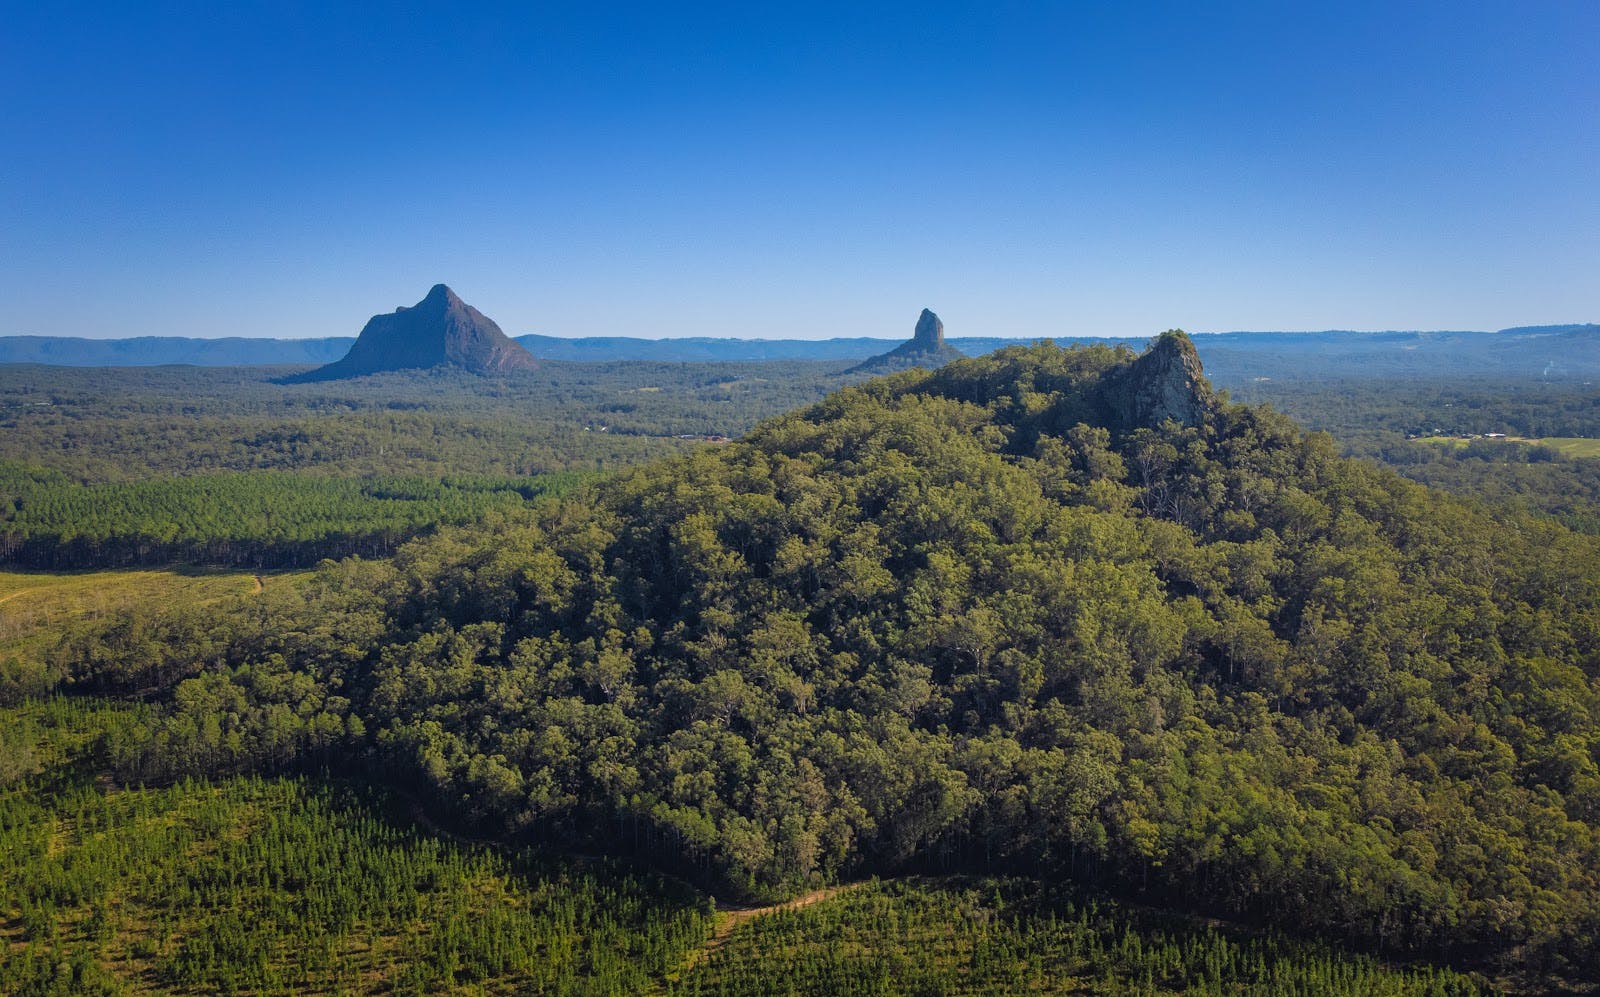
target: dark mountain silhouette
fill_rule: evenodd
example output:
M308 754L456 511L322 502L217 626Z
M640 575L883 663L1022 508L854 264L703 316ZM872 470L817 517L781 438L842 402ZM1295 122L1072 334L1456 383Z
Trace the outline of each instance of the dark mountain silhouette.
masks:
M913 338L887 353L872 358L852 368L851 372L882 374L917 367L935 369L966 355L945 343L943 324L936 314L924 308L915 327Z
M387 371L451 366L482 374L532 370L538 365L528 351L505 335L496 323L460 299L447 285L437 283L417 306L398 308L394 313L377 315L370 319L347 354L341 360L287 380L294 382L334 380Z

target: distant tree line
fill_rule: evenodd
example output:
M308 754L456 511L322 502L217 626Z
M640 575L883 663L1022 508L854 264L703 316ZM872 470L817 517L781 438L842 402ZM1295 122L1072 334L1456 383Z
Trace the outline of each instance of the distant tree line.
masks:
M354 476L472 474L506 476L566 470L611 469L680 451L686 447L676 436L740 436L759 421L811 402L844 382L838 364L789 362L708 364L547 364L541 371L500 379L444 372L384 374L341 382L288 386L272 383L272 368L61 368L0 365L0 458L51 467L88 484L159 476L270 469Z

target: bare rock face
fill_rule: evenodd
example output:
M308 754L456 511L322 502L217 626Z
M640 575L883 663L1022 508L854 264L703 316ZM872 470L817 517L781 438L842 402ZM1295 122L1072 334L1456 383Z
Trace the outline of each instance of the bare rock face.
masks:
M1113 403L1123 424L1129 428L1156 427L1169 419L1186 426L1199 426L1216 406L1216 399L1204 375L1201 362L1193 343L1185 333L1173 329L1158 337L1147 352L1140 356L1115 383Z
M945 343L943 324L935 313L925 307L919 317L912 339L891 351L869 359L851 369L848 373L886 374L915 367L935 369L966 355Z
M450 366L482 374L501 373L536 369L537 361L520 345L506 336L494 321L463 301L445 284L438 284L415 306L398 308L394 313L377 315L370 319L346 356L340 360L300 376L295 380L312 381L339 379L386 371Z

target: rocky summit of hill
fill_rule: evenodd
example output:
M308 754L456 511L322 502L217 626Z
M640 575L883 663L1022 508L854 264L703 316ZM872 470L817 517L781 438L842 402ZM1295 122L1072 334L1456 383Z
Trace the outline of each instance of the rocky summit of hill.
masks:
M301 381L336 380L387 371L447 366L487 374L536 369L537 363L527 350L504 334L495 322L467 303L444 284L436 284L416 306L397 308L394 313L376 315L369 320L347 354L340 360L294 378Z
M1147 352L1117 374L1107 379L1107 391L1114 399L1117 419L1122 425L1155 427L1169 419L1186 426L1199 425L1216 403L1194 344L1184 332L1173 330L1159 336Z
M853 368L851 372L883 374L917 367L935 369L966 355L945 343L943 323L934 312L925 308L921 313L912 339L888 352L871 358Z

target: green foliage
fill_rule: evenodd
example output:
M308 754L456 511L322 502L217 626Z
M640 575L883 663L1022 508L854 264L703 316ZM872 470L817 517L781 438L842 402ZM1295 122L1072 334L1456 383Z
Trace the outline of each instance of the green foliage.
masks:
M1549 515L1572 529L1600 535L1600 460L1585 457L1569 458L1542 444L1497 441L1484 439L1446 448L1423 442L1388 442L1379 455L1386 464L1410 479L1494 506Z
M608 470L693 447L678 436L739 436L758 421L813 401L844 381L839 363L772 362L768 363L546 363L536 372L495 379L457 372L395 373L321 384L278 385L272 368L70 368L0 365L0 459L47 466L80 481L98 483L224 471L289 470L353 477L469 475L511 478L567 470Z
M147 619L183 606L193 610L214 609L232 597L298 583L298 576L287 574L266 575L187 570L173 571L137 571L54 574L0 571L0 705L49 692L66 674L62 657L54 652L64 638L81 629L102 626L117 618Z
M231 472L86 487L29 466L0 461L0 495L10 495L10 510L0 504L0 557L28 567L56 569L182 563L277 568L311 565L324 558L358 554L378 556L391 552L399 543L437 525L475 522L493 513L519 509L529 498L568 491L585 478L575 471L520 479L470 478L334 478L284 472Z
M685 890L653 877L626 874L605 863L556 863L525 853L510 856L419 831L397 813L392 797L351 784L245 778L107 793L84 779L61 783L27 782L0 789L0 940L0 991L9 994L112 992L268 992L343 991L421 993L474 984L546 993L636 993L679 962L710 928L706 910ZM3 731L27 723L40 753L60 759L85 752L84 735L112 731L128 722L115 711L56 703L5 711Z
M792 362L735 364L549 364L537 372L496 379L444 371L383 375L346 382L291 386L271 382L272 370L253 368L195 369L171 368L95 369L0 366L0 563L55 570L187 563L274 568L309 565L324 557L387 555L399 543L442 523L467 523L518 506L522 498L564 491L587 472L605 471L706 444L703 437L738 435L763 418L815 399L842 380L839 364Z
M738 927L724 944L684 975L668 992L683 995L894 994L963 995L1032 993L1258 995L1303 994L1357 997L1465 997L1493 992L1471 977L1432 968L1402 969L1273 933L1249 934L1160 915L1015 879L874 883L819 904L754 919Z
M1265 410L1220 404L1200 425L1124 426L1112 389L1126 382L1130 353L1034 347L870 382L756 428L745 441L629 471L508 518L451 528L402 546L391 561L324 563L306 585L205 613L184 610L82 628L60 644L49 670L65 689L147 698L149 721L105 741L105 762L128 782L346 763L407 783L467 827L643 856L730 895L773 898L866 871L1015 869L1398 954L1583 978L1600 959L1600 541L1539 517L1467 505L1336 453L1334 441Z
M1524 437L1600 437L1600 406L1589 383L1513 376L1390 377L1372 375L1329 379L1239 379L1229 383L1235 400L1252 404L1269 403L1302 423L1331 432L1340 439L1356 442L1381 431L1403 437L1480 435L1495 432Z
M1572 529L1600 535L1600 460L1594 459L1600 444L1600 409L1593 390L1581 384L1512 378L1386 380L1370 378L1327 381L1268 381L1237 384L1234 395L1241 400L1270 403L1309 426L1334 433L1348 454L1378 460L1410 479L1497 506L1551 515ZM1551 440L1537 443L1486 438L1489 433ZM1447 447L1426 440L1440 437L1452 439Z
M108 629L63 658L67 681L97 689L170 688L168 713L145 743L120 748L118 769L144 778L315 760L363 746L470 822L649 854L740 895L774 895L860 870L926 865L1022 866L1127 889L1163 903L1198 897L1206 907L1411 954L1520 957L1560 971L1593 959L1600 920L1600 582L1595 541L1537 519L1496 520L1334 453L1333 443L1261 410L1224 407L1207 424L1108 431L1082 422L1105 410L1099 387L1128 360L1114 351L1037 347L874 382L757 429L749 441L633 472L494 532L454 528L402 549L392 565L328 566L300 602L258 606L250 622L158 620L143 636Z

